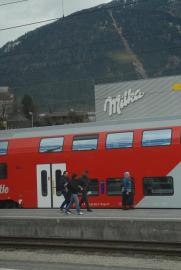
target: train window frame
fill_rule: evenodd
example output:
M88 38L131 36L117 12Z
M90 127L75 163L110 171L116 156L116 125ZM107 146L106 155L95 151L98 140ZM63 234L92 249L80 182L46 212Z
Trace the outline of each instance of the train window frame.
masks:
M75 135L72 140L72 151L76 152L89 151L96 151L98 147L99 139L99 134L92 134L88 135ZM74 149L74 142L77 141L83 141L85 140L86 142L86 138L88 140L96 140L96 146L95 150L94 148L85 149L87 148L79 149Z
M143 177L143 193L145 197L152 197L157 196L155 197L162 196L173 196L174 194L174 180L172 176L146 176L148 177ZM172 192L163 193L159 192L161 193L156 192L158 193L155 192L154 194L153 192L151 193L145 192L145 180L149 180L154 179L156 180L160 178L170 179L169 180L171 181L172 189L171 188Z
M122 196L122 185L120 185L120 192L118 193L113 193L112 191L112 193L108 191L108 182L110 181L114 182L112 181L119 182L119 181L122 182L123 178L124 177L109 177L111 178L107 178L106 181L106 194L109 196Z
M173 132L172 128L166 128L162 129L155 129L143 130L142 134L141 143L142 147L161 147L170 146L172 144L172 140ZM144 145L144 139L143 141L144 137L144 133L150 133L148 132L152 133L150 132L156 132L159 131L157 132L161 131L159 132L164 131L170 131L171 133L169 138L169 140L170 138L169 143L165 144L153 144L153 142L150 146L150 144L148 145Z
M88 190L88 194L87 192L88 196L92 197L93 196L99 196L100 195L99 184L99 180L96 178L90 178L88 184L89 182L89 186L90 188L90 183L94 181L95 182L96 181L98 186L98 190L97 193L89 193L92 192Z
M1 141L0 142L0 156L3 156L8 154L8 151L9 141L3 141L5 140ZM5 151L1 153L2 147L1 149L1 144L4 144L2 143L6 144L5 149Z
M105 145L105 149L107 150L122 149L128 149L133 148L134 138L134 131L126 131L120 132L122 131L118 132L120 131L116 132L107 133L106 138ZM114 134L125 134L123 135L128 134L132 134L131 146L115 147L107 147L107 144L108 136L112 135L116 135Z
M0 180L3 180L8 179L8 167L7 163L0 163ZM2 167L3 165L3 169Z
M56 189L56 196L60 197L62 194L61 185L60 187L60 182L62 177L62 173L60 169L56 169L55 171L55 175ZM61 178L58 178L59 177Z
M64 136L59 136L57 137L45 137L40 139L39 148L39 153L41 154L54 153L58 153L63 152L64 148L64 140L65 140ZM47 151L41 151L41 145L42 141L49 140L53 140L56 139L62 139L62 144L60 144L60 149L56 150L57 151L52 151L51 149Z
M42 197L48 197L48 175L47 170L42 170L41 173L41 193ZM43 174L44 172L46 176L46 181L44 181Z

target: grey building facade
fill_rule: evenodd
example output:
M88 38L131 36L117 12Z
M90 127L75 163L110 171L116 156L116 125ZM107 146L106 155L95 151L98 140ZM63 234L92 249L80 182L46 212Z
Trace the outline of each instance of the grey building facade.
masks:
M152 79L147 79L116 83L97 85L95 87L96 118L96 121L119 120L137 119L156 118L177 117L181 117L181 75L176 76L171 76Z

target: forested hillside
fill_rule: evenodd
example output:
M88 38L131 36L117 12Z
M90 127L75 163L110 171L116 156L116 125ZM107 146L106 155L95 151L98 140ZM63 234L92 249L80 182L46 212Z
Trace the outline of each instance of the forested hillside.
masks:
M94 84L98 83L119 81L161 76L177 74L181 74L181 0L116 0L108 4L76 13L28 33L14 42L10 42L0 49L0 85L9 85L17 96L22 96L29 93L39 107L40 111L60 111L67 110L71 108L82 110L93 110L94 106Z

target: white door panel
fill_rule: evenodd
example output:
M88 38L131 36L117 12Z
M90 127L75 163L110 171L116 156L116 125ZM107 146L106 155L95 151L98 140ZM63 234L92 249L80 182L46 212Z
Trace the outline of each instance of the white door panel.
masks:
M56 184L59 179L58 180L59 171L61 170L62 174L66 169L66 164L62 164L64 163L60 164L52 164L52 188L53 204L53 208L56 208L61 206L59 205L63 202L64 198L64 197L59 195L57 191L57 186Z
M50 166L49 164L45 164L43 165L37 165L37 204L38 208L44 207L45 208L50 208L51 206L51 179Z
M40 208L56 208L61 206L59 205L63 202L64 198L58 191L58 182L60 179L60 171L63 173L66 169L66 165L65 163L62 163L58 164L45 164L37 165L37 207Z

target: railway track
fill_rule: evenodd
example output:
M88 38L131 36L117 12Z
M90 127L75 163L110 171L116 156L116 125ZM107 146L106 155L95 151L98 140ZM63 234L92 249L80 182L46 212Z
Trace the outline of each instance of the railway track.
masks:
M99 241L81 240L71 239L67 240L63 239L56 239L50 238L52 239L28 238L4 237L0 237L0 247L29 248L58 248L83 250L97 252L105 251L110 252L129 252L149 254L163 255L176 256L181 256L181 243L172 243L140 242L130 242L108 241Z

